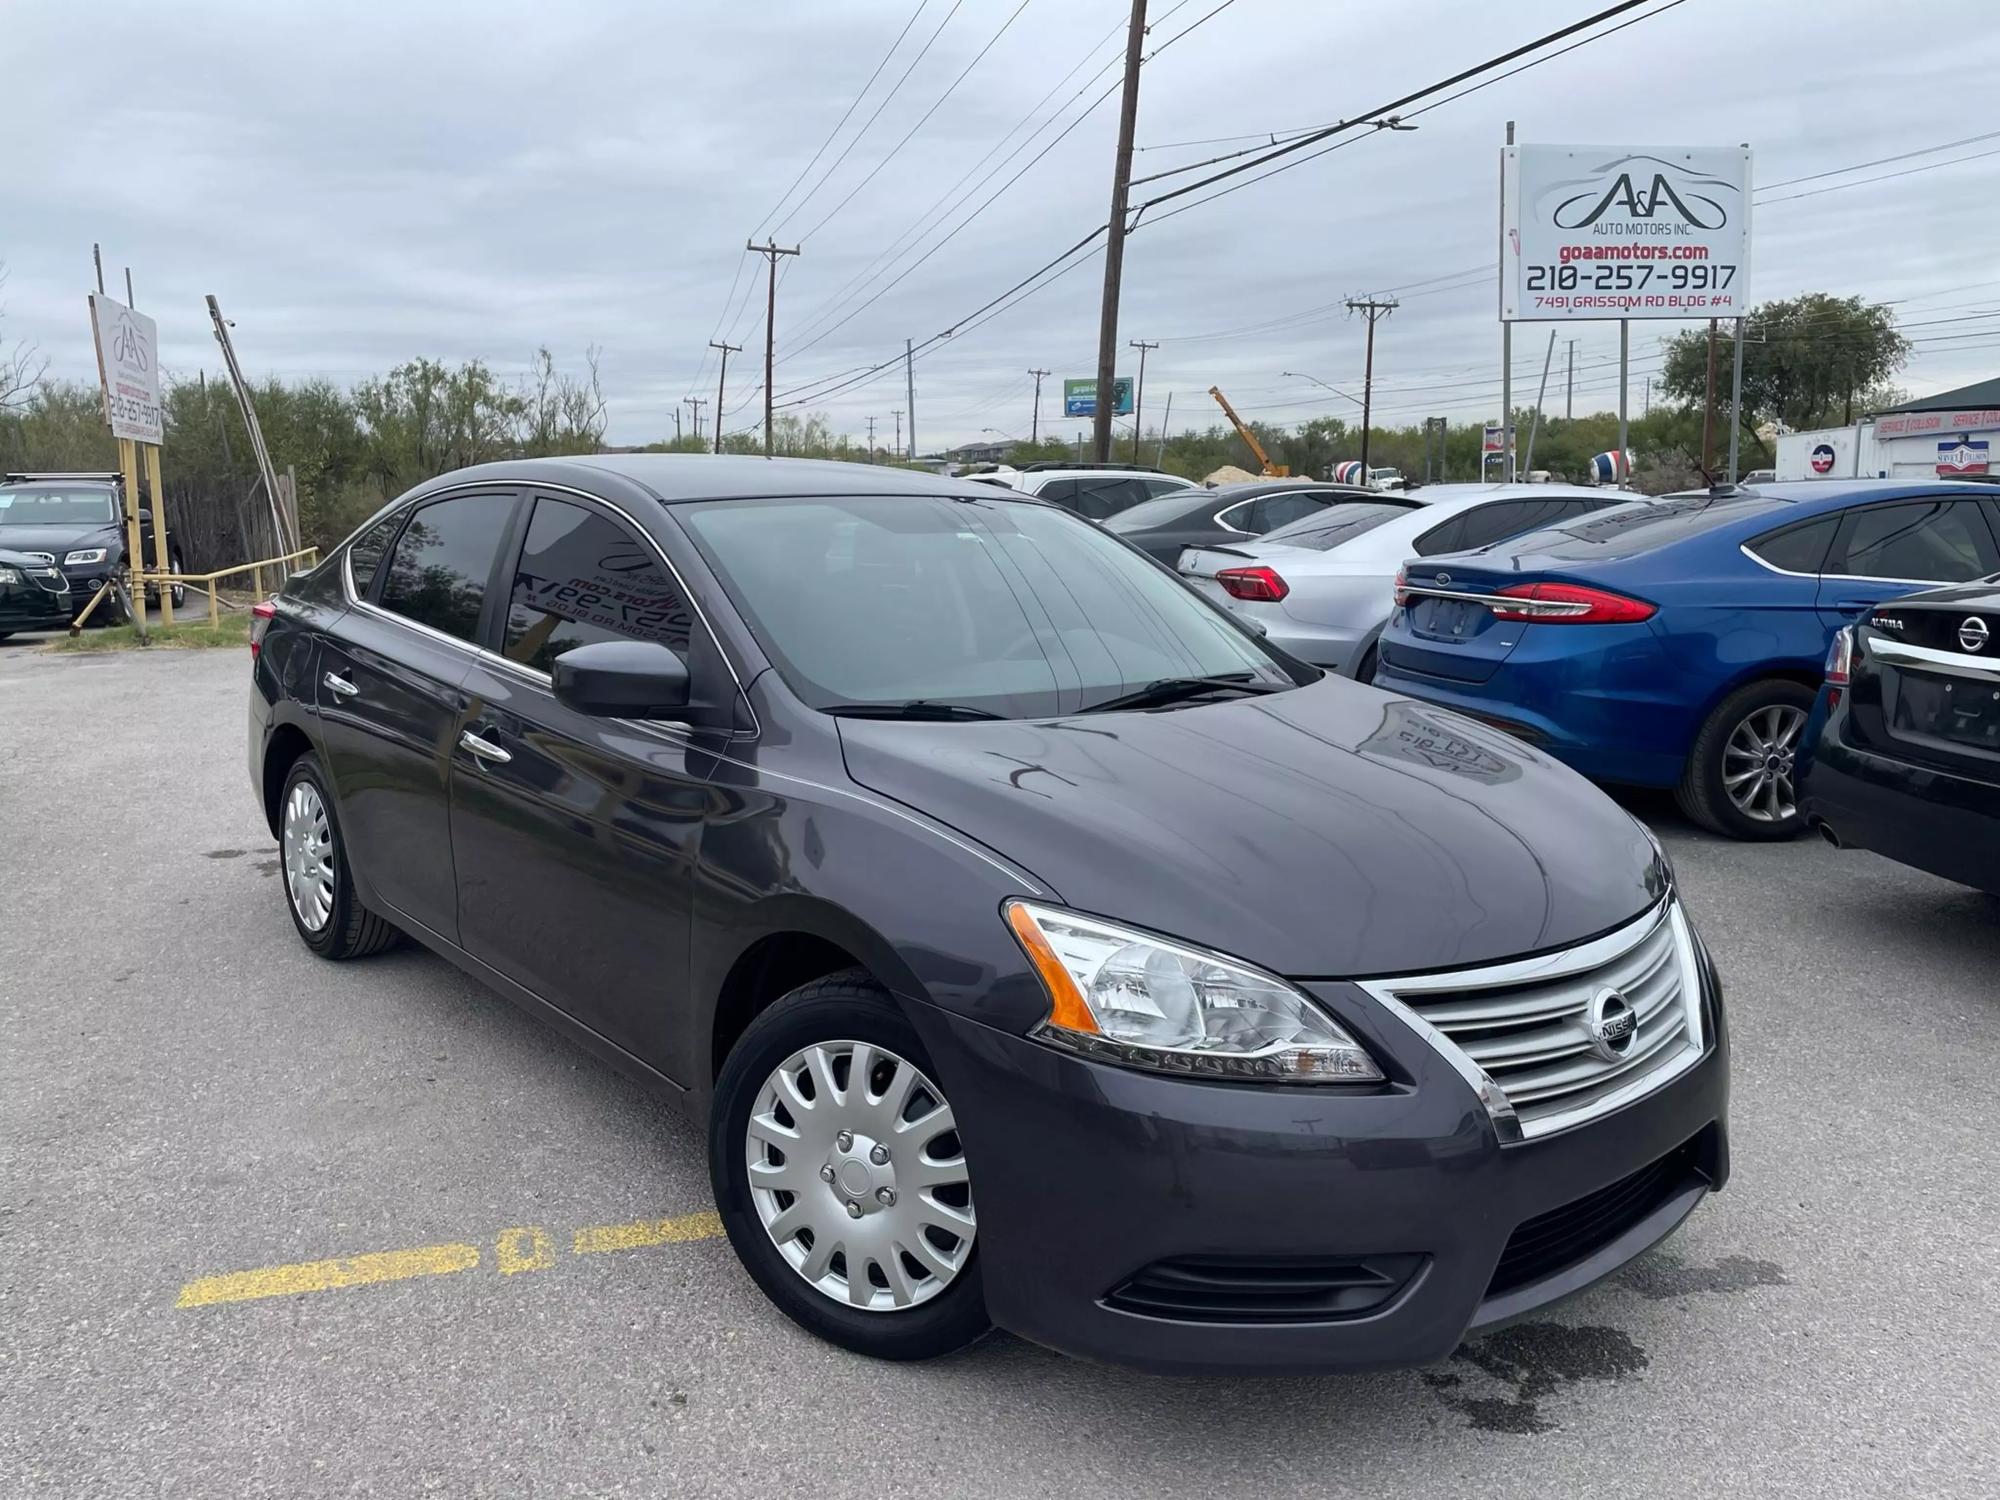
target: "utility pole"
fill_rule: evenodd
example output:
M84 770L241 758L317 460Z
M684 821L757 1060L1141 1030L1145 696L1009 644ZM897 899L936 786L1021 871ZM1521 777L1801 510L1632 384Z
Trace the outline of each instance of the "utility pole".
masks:
M1575 341L1573 337L1568 342L1568 369L1566 386L1565 421L1573 419L1574 359Z
M902 426L901 419L903 414L901 409L892 409L892 415L895 419L896 441L894 450L900 458L903 453L901 430Z
M684 399L684 403L692 409L692 418L693 436L698 444L701 439L701 416L700 407L707 404L706 398L690 397Z
M1650 416L1650 397L1651 375L1645 376L1642 416Z
M1713 439L1717 354L1718 320L1712 317L1709 322L1706 362L1706 385L1702 435L1702 458L1701 467L1705 482L1714 469L1714 448Z
M909 444L907 457L914 462L917 455L916 426L915 420L912 340L906 337L906 407L909 417Z
M1375 326L1379 319L1388 315L1400 305L1396 299L1383 300L1370 297L1365 299L1349 298L1345 304L1350 313L1359 312L1365 316L1368 325L1364 381L1363 422L1361 438L1361 482L1364 487L1370 485L1370 436L1372 405L1372 373Z
M1036 368L1028 371L1035 381L1033 414L1031 422L1031 444L1038 443L1039 413L1039 398L1042 379L1050 373L1049 370Z
M717 413L714 424L713 451L717 454L722 453L722 422L728 357L731 352L741 352L741 347L711 340L708 346L721 351L721 366L718 378L718 393L715 401Z
M1116 342L1131 168L1138 101L1139 74L1146 31L1146 0L1132 0L1110 210L1108 219L1093 424L1094 457L1099 463L1110 460L1115 379Z
M787 249L778 247L773 238L763 247L746 240L746 249L767 256L768 266L765 375L764 380L764 411L763 424L765 457L773 457L773 388L775 289L778 259L783 256L797 256L800 252L798 247Z
M1133 461L1136 465L1140 460L1140 444L1141 446L1144 375L1147 351L1159 347L1158 341L1131 340L1128 345L1139 350L1140 362L1137 385L1135 391Z
M676 404L674 412L676 430L675 445L679 446L683 439L683 430L680 405Z
M875 426L877 418L872 415L866 418L869 462L874 463L875 443Z
M1155 468L1164 468L1164 455L1170 426L1173 392L1169 390L1156 456Z

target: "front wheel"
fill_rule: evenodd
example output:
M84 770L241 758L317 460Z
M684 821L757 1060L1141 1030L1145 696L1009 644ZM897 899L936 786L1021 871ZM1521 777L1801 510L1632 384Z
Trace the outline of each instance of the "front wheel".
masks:
M1804 827L1796 793L1796 754L1815 695L1812 689L1790 680L1771 679L1742 686L1718 704L1696 737L1676 797L1683 811L1698 824L1725 836L1746 841L1776 841L1792 838Z
M186 584L176 581L170 587L169 596L172 607L177 610L184 608L187 596ZM169 555L169 572L178 575L183 571L183 565L179 554L176 550Z
M758 1016L729 1055L718 1081L710 1123L710 1173L723 1225L741 1262L779 1309L806 1330L854 1352L894 1361L931 1358L962 1348L990 1329L983 1296L970 1175L955 1118L916 1033L886 990L855 969L802 986Z

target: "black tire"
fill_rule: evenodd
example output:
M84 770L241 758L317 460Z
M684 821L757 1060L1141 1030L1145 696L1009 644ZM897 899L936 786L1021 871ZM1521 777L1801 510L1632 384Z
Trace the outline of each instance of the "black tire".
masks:
M752 1196L746 1150L751 1115L761 1089L781 1063L815 1042L853 1041L888 1048L934 1081L937 1076L917 1034L891 996L864 971L855 968L797 988L757 1016L728 1055L719 1076L709 1124L710 1173L719 1213L733 1248L747 1271L779 1309L808 1332L856 1353L885 1360L908 1361L938 1357L965 1347L990 1331L976 1237L965 1264L941 1291L912 1307L869 1311L837 1302L804 1279L783 1256L760 1220Z
M1773 710L1795 712L1802 717L1810 711L1816 695L1813 689L1788 679L1767 679L1741 686L1718 704L1705 722L1691 750L1675 796L1683 812L1696 823L1722 836L1745 841L1783 841L1795 837L1806 825L1797 804L1794 764L1788 754L1781 761L1782 786L1792 788L1788 816L1753 817L1735 803L1724 780L1742 761L1730 759L1730 741L1740 727ZM1794 731L1790 751L1795 755L1799 737ZM1779 811L1787 804L1779 797Z
M173 609L180 610L186 605L187 592L185 584L176 583L170 586L169 595ZM183 569L181 557L176 550L169 553L169 572L176 574L182 573Z
M362 904L352 882L331 785L315 753L308 751L294 761L286 776L279 803L281 850L281 879L285 892L285 904L300 938L311 951L325 959L339 961L369 956L387 949L402 937L398 929ZM282 866L284 818L295 788L306 783L324 808L331 844L332 902L325 920L317 930L308 925L291 893L289 873Z

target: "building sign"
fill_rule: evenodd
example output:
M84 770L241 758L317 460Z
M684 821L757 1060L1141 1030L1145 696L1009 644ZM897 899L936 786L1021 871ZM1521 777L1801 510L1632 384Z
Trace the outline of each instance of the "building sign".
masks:
M1819 443L1812 448L1809 455L1809 464L1813 472L1818 475L1827 475L1833 470L1836 460L1836 450L1831 444Z
M1957 477L1989 473L1989 440L1960 436L1937 443L1936 471L1942 477Z
M1094 417L1096 409L1096 379L1065 379L1063 386L1064 414L1068 417ZM1131 377L1117 377L1114 382L1114 415L1131 415L1133 411L1133 383Z
M1874 427L1876 439L1930 435L2000 429L2000 409L1925 412L1887 415L1875 419Z
M1748 311L1751 152L1746 148L1670 148L1531 145L1504 148L1502 159L1502 221L1500 313L1502 321L1734 318Z
M1484 425L1482 439L1482 456L1506 453L1506 445L1503 444L1500 425L1496 423ZM1510 444L1517 440L1517 430L1510 425L1507 432L1507 443Z
M89 298L107 419L114 437L159 445L163 435L155 321L98 292Z

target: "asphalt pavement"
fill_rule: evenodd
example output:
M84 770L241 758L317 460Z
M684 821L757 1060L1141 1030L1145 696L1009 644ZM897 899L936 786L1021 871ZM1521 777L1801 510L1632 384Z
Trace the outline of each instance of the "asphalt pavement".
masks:
M811 1340L769 1306L714 1233L699 1131L675 1113L437 959L412 948L346 966L318 962L296 941L244 760L245 658L236 650L54 658L8 644L0 658L0 1496L1014 1496L1813 1496L1993 1497L2000 1478L2000 903L1860 853L1724 844L1646 802L1725 979L1735 1041L1734 1182L1665 1247L1589 1295L1414 1373L1302 1380L1167 1379L1085 1365L1002 1335L929 1366L875 1365Z

